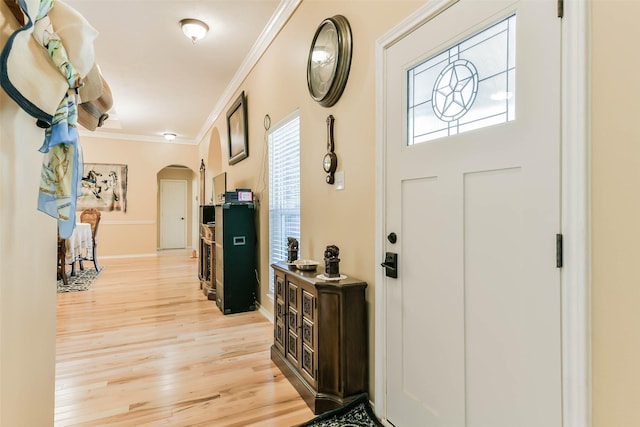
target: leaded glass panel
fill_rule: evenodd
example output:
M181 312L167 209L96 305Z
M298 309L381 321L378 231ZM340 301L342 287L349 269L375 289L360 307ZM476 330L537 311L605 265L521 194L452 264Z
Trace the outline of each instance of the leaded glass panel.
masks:
M472 130L507 122L515 119L515 44L516 16L512 15L419 64L407 72L408 84L407 90L408 98L407 122L408 132L407 144L411 145Z

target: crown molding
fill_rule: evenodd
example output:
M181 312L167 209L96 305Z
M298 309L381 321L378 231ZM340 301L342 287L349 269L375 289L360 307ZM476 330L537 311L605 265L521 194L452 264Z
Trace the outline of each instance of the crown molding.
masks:
M175 145L197 145L198 140L178 137L172 141L167 141L162 135L154 136L134 134L114 133L95 131L90 131L79 128L79 134L81 138L86 137L103 139L122 140L137 142L142 142L163 143Z
M206 134L211 128L222 112L224 107L230 102L233 96L261 57L303 0L282 0L250 51L221 96L199 132L195 139L197 143L201 142Z
M209 131L222 112L224 107L229 103L234 95L248 75L303 0L282 0L261 33L221 96L194 139L177 137L174 141L166 141L161 135L155 136L135 134L115 133L96 131L89 131L79 127L79 136L84 137L142 142L162 143L184 145L198 145Z

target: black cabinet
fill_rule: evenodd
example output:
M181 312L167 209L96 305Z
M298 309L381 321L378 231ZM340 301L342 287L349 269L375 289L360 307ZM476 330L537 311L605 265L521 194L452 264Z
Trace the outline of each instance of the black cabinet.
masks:
M255 207L253 203L232 204L228 203L215 206L216 225L215 230L215 274L216 302L221 311L226 314L255 310L257 286L256 273L256 241L255 218Z

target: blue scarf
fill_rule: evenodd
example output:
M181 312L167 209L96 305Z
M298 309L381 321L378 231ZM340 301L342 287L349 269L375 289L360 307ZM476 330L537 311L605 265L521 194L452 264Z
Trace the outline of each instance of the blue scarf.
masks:
M58 219L58 226L60 237L64 239L70 237L75 227L76 220L75 213L78 195L81 194L81 182L83 167L83 161L81 149L78 138L77 121L77 102L75 94L81 85L81 79L68 58L67 52L53 28L49 26L44 44L53 62L68 82L71 90L63 98L53 118L51 126L45 130L45 138L42 146L39 151L45 154L42 166L38 202L38 210ZM41 0L40 8L36 22L42 19L48 19L48 14L53 4L53 0Z

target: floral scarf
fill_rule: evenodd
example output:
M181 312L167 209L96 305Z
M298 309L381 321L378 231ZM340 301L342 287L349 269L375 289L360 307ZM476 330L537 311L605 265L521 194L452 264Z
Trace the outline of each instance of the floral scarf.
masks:
M81 148L78 140L77 119L77 93L82 83L81 78L70 62L66 51L50 22L48 14L54 4L54 0L41 0L39 12L35 20L34 36L46 49L55 65L67 80L70 89L61 101L51 124L45 131L45 139L39 151L45 154L42 165L38 202L39 210L57 219L61 239L70 237L75 227L75 211L77 198L81 191L81 181L83 169L83 162Z

